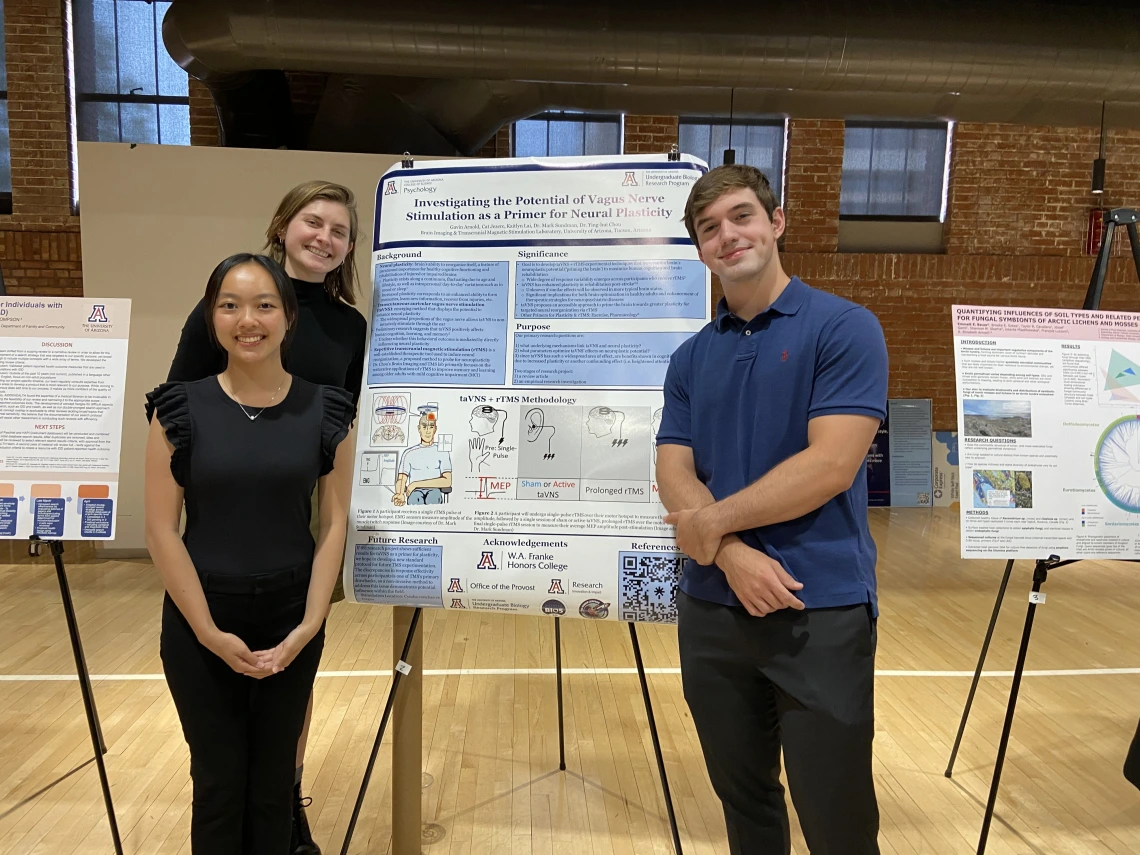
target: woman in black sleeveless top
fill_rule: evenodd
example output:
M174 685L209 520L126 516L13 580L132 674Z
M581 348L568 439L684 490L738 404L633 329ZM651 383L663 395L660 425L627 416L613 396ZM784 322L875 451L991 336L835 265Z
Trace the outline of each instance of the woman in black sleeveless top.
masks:
M192 851L197 855L283 855L290 850L293 770L296 748L323 647L324 623L343 552L353 453L347 436L354 412L350 395L338 386L314 384L286 372L282 356L297 322L297 301L287 274L272 258L243 254L226 259L211 275L203 303L209 336L228 354L223 373L193 382L166 382L147 396L153 419L146 451L146 531L148 548L165 585L161 640L163 668L190 749L193 784ZM320 520L316 543L310 531L311 495L316 485L320 496ZM183 505L186 512L185 535L178 536Z
M287 367L292 375L311 382L341 387L351 395L354 406L361 387L365 359L367 323L355 306L357 273L353 253L359 231L355 195L345 186L324 181L311 181L296 186L283 197L267 229L265 251L289 273L297 298L299 311L289 349ZM225 370L227 354L210 336L201 301L187 317L167 379L189 381L216 375ZM310 698L296 756L292 855L321 855L311 836L301 797L301 775L313 702ZM338 574L331 602L344 600L343 588ZM313 519L318 517L318 505L313 495Z

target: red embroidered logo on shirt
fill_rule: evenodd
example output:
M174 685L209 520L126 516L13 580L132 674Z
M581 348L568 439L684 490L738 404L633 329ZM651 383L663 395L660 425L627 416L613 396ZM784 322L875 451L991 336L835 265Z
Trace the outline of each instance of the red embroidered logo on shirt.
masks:
M787 361L788 357L788 352L786 349L782 351L781 360L783 362Z

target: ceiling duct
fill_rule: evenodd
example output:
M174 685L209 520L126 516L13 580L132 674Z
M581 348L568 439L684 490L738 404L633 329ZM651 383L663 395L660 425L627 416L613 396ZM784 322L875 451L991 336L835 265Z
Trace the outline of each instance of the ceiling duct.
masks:
M504 122L550 107L599 109L599 103L628 111L717 113L727 108L729 89L736 89L737 113L780 112L824 118L856 115L1096 125L1102 103L1109 102L1113 126L1140 125L1140 12L1122 4L1107 15L1101 4L1069 1L869 0L819 4L775 2L704 15L691 5L666 0L650 5L597 0L479 3L450 0L399 3L353 0L321 4L298 0L175 0L164 21L164 42L173 59L212 88L220 103L234 96L234 78L266 71L314 71L335 74L319 132L328 146L342 129L351 137L373 134L387 119L407 127L410 140L434 135L436 150L471 153ZM371 105L371 117L348 114Z

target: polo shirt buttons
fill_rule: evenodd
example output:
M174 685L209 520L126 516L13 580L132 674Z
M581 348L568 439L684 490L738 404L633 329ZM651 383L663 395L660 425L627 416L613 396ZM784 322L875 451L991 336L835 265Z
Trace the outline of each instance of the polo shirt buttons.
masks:
M752 331L750 330L746 330L745 333L746 336L750 336L752 333Z

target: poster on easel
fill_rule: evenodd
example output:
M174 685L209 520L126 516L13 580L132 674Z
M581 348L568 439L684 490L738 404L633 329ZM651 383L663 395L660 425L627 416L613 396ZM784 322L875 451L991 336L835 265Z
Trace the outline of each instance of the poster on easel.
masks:
M683 559L665 522L654 477L655 439L663 404L662 385L672 351L710 320L711 279L685 229L682 216L690 187L708 167L687 156L645 155L426 162L393 166L377 186L372 278L374 297L367 369L363 380L344 575L346 596L356 602L649 622L676 622L676 588Z
M81 298L0 296L0 538L27 539L34 534L45 540L112 540L115 536L121 428L123 415L131 300Z
M963 558L1039 558L1056 555L1063 559L1135 559L1140 553L1140 314L1062 309L956 306L952 307L958 395L958 454L961 476L961 548Z
M930 399L892 399L888 401L887 416L880 425L868 453L866 461L869 507L896 507L925 508L932 507L932 449L930 441L932 408Z

